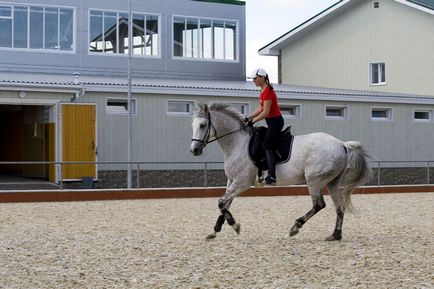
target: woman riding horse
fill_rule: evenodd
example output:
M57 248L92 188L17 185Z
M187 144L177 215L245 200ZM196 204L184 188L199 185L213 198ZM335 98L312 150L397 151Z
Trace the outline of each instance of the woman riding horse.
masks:
M264 69L260 68L254 71L251 76L256 86L261 87L261 92L259 98L259 107L247 117L248 124L251 126L255 123L264 119L266 121L268 128L265 135L264 145L268 168L269 168L267 177L265 179L266 184L270 185L277 182L275 170L275 165L276 165L274 153L277 138L284 125L284 121L281 113L279 107L277 96L269 80L268 75ZM259 183L263 183L263 179L261 176L258 180Z

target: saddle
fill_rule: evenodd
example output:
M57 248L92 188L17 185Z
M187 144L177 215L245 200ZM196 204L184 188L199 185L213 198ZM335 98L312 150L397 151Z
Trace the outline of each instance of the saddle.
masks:
M250 160L258 167L258 172L262 174L262 170L268 170L268 166L266 160L265 148L264 148L263 144L267 128L262 126L253 128L253 133L249 142L249 146L248 151ZM287 128L281 131L279 135L278 140L276 140L276 147L274 151L275 156L276 164L280 164L288 162L290 158L292 149L293 137L291 133L291 126L288 126Z

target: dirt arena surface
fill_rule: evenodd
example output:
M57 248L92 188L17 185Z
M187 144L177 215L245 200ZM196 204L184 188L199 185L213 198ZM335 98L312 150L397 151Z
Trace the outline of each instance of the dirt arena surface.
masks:
M215 240L206 241L204 237L211 232L218 214L217 198L49 203L22 203L0 204L0 288L62 288L258 288L434 288L434 247L433 243L434 193L413 193L409 194L353 195L353 202L358 213L345 215L342 242L322 241L333 231L335 220L334 208L330 197L326 197L327 207L307 223L297 236L289 237L288 233L296 218L305 213L311 206L311 197L240 197L235 199L231 210L237 222L241 223L241 234L237 235L226 223Z

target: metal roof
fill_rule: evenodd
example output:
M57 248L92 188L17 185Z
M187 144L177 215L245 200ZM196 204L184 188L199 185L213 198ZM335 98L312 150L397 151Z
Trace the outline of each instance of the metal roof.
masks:
M49 90L71 92L117 92L126 93L128 86L127 77L121 78L81 75L76 79L71 75L63 75L16 73L0 73L0 90L45 91ZM257 97L259 92L252 81L215 81L167 79L134 79L132 81L132 89L133 93L175 94L182 95L209 96L246 97ZM279 98L286 99L315 100L366 102L408 103L429 104L434 104L434 96L411 95L405 94L377 92L302 86L273 84Z

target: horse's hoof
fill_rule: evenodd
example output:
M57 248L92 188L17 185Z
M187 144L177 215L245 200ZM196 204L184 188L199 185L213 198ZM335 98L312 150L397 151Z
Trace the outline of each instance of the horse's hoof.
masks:
M206 240L209 240L217 238L216 237L216 233L212 233L212 234L207 235Z
M234 226L232 226L234 230L235 230L237 234L240 234L240 224L236 223L234 224L232 225Z
M299 233L299 228L296 223L291 229L289 234L291 238L293 236L294 236Z
M335 229L332 235L326 238L325 240L328 241L340 241L342 238L342 230L339 230Z
M337 239L332 235L328 237L324 240L327 241L339 241L342 239Z

